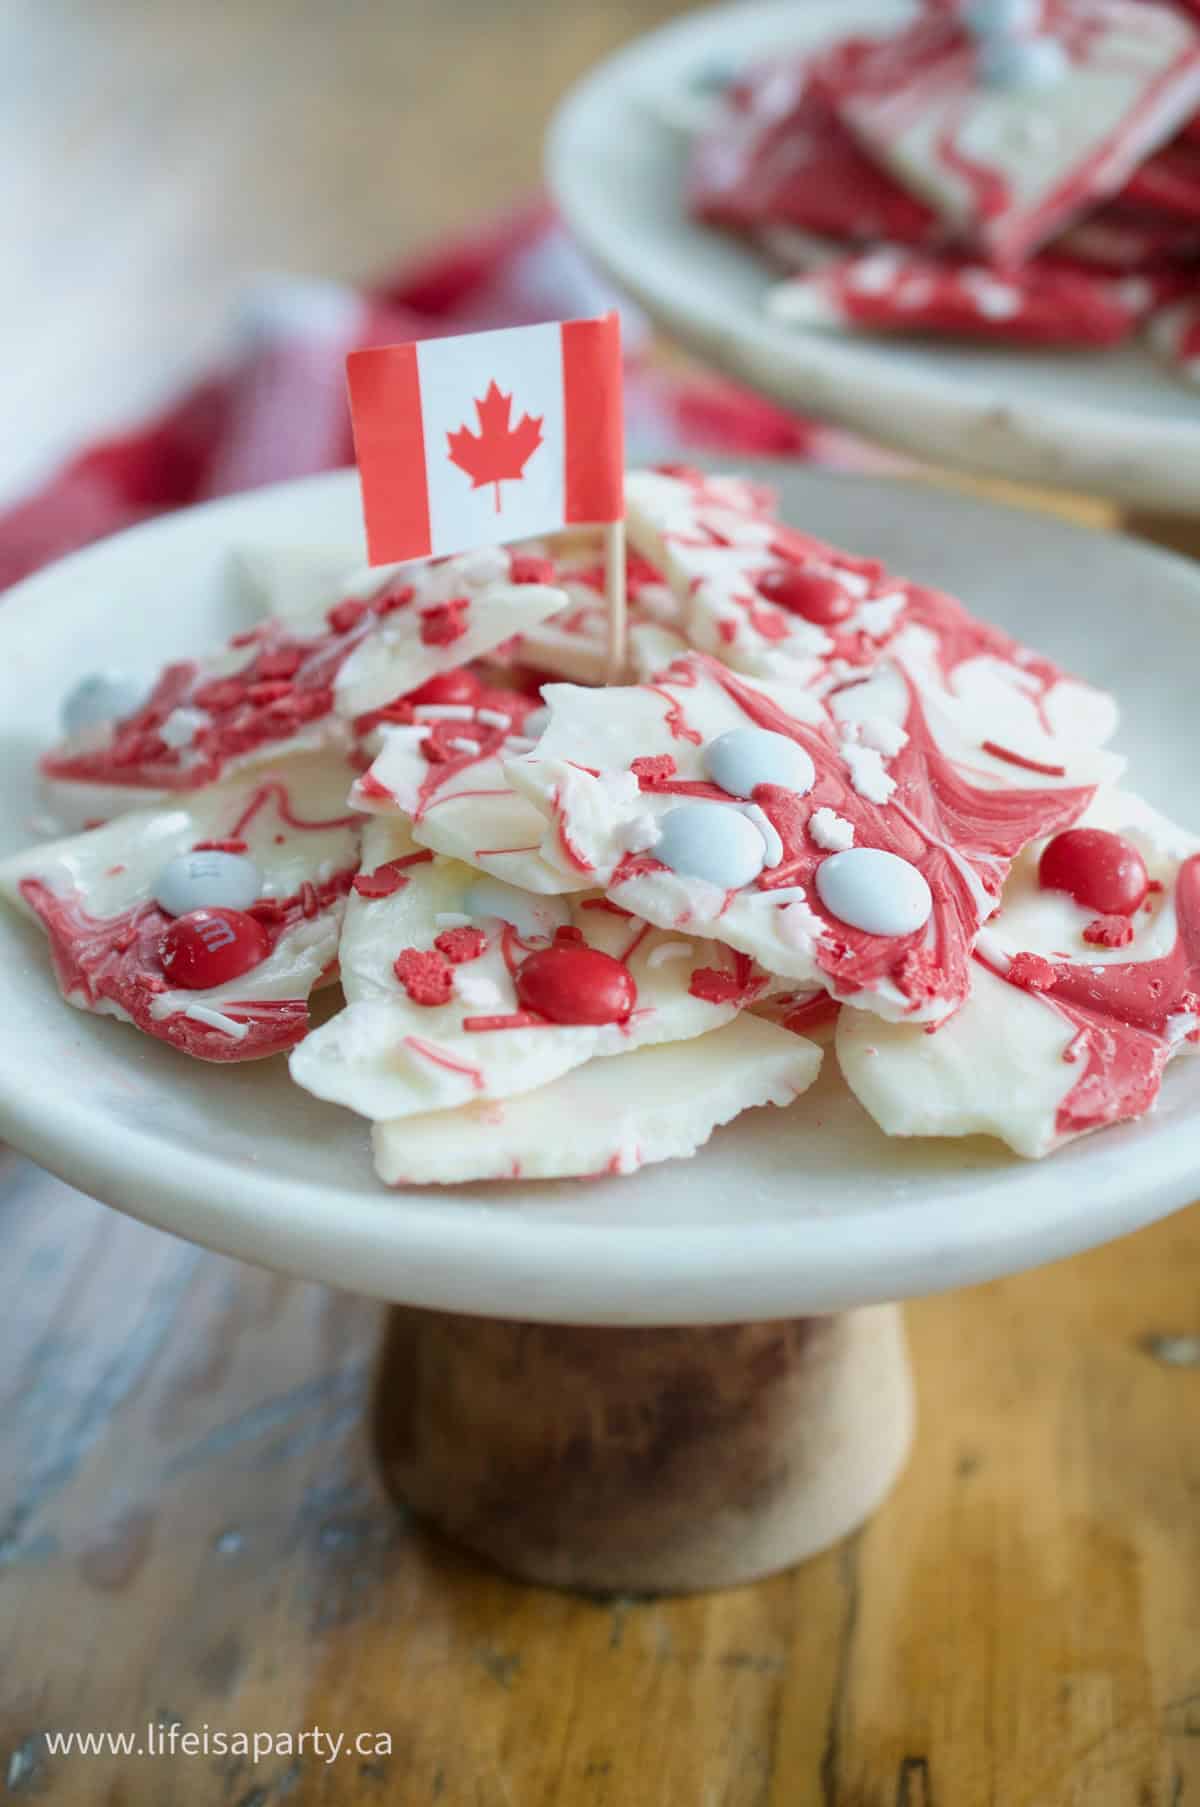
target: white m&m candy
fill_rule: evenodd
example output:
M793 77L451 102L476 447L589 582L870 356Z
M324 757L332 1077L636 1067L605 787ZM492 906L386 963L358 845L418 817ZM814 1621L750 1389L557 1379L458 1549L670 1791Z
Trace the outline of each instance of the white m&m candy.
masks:
M560 896L532 894L492 877L481 877L469 887L462 901L462 912L474 919L493 917L508 923L524 938L552 938L557 928L569 925L571 918L570 908Z
M244 911L259 899L262 881L257 867L251 859L243 855L212 849L188 853L171 860L159 875L154 894L156 903L170 917L179 917L201 908L218 908Z
M815 781L815 768L807 752L787 736L761 728L737 728L729 731L708 742L703 751L705 769L713 782L732 796L748 799L759 784L777 785L801 795L808 794Z
M981 38L994 35L1015 34L1032 30L1037 20L1038 8L1036 0L966 0L961 15L964 24L972 34Z
M80 681L67 693L61 705L61 722L64 733L71 737L108 725L134 713L145 699L145 686L132 677L116 672L93 673Z
M900 857L880 849L854 847L830 857L818 867L814 878L821 903L839 920L866 933L891 937L905 936L918 930L927 922L932 911L932 897L928 883L916 867Z
M979 73L987 87L1006 89L1043 89L1057 84L1067 72L1069 58L1062 45L1055 39L1047 37L1028 38L996 36L981 41L979 52Z
M653 849L654 857L679 876L702 879L725 890L740 889L758 876L767 861L767 847L760 829L737 808L711 803L691 803L672 810L659 820L660 837Z

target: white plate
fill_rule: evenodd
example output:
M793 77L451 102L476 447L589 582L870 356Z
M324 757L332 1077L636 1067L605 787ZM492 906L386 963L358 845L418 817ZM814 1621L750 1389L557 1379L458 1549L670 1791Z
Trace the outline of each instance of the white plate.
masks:
M839 1084L834 1073L788 1112L755 1112L722 1133L694 1161L653 1167L633 1178L385 1193L370 1170L365 1125L293 1088L283 1061L227 1068L195 1064L111 1020L83 1015L59 1001L38 929L0 909L0 1134L68 1181L137 1216L217 1249L373 1295L488 1314L579 1322L701 1322L775 1317L946 1288L1063 1255L1149 1221L1200 1192L1200 1061L1175 1063L1154 1119L1092 1137L1033 1167L989 1143L888 1142ZM1124 697L1126 746L1139 788L1187 821L1200 822L1194 693L1200 650L1200 575L1186 563L1123 540L908 485L770 467L789 518L964 594L974 606ZM57 698L76 677L107 663L138 670L221 639L236 619L224 577L227 549L245 540L344 540L348 556L362 554L356 481L347 473L177 514L108 541L37 576L0 602L0 852L29 840L34 755L52 733Z
M684 346L787 406L814 412L918 456L984 473L1084 490L1144 508L1200 514L1200 393L1168 375L1141 346L1105 353L1026 352L934 341L888 341L789 330L766 319L762 299L775 277L763 260L727 236L689 221L681 201L687 139L669 123L697 72L716 66L738 67L784 45L801 46L854 30L893 25L912 9L900 0L773 0L694 14L635 43L600 66L568 95L552 126L547 149L548 180L572 229L593 257Z

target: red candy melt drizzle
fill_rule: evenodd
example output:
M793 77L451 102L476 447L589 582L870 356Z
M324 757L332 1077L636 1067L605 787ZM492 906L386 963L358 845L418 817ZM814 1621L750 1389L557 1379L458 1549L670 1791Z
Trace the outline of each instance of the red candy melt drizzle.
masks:
M1157 960L1083 965L1018 954L1005 973L977 953L976 957L996 976L1043 999L1079 1031L1065 1054L1068 1061L1084 1060L1085 1070L1058 1110L1057 1126L1061 1134L1074 1134L1144 1113L1154 1101L1173 1048L1168 1029L1172 1017L1200 1015L1200 856L1192 856L1179 870L1175 895L1177 934L1171 953Z
M826 937L816 948L816 960L842 998L891 978L914 1009L938 998L955 1008L968 994L971 948L984 914L972 877L986 898L998 896L1013 858L1028 842L1076 820L1093 796L1093 788L976 789L937 747L914 686L908 679L909 706L905 724L909 742L889 764L896 788L888 804L876 805L855 791L828 734L796 719L719 663L701 654L671 666L659 682L694 686L698 669L705 670L755 725L792 738L811 755L817 775L813 789L803 800L781 787L762 785L753 793L783 842L783 860L756 881L761 891L802 884L809 908L825 923ZM825 805L854 824L857 844L889 850L919 868L929 884L935 902L931 925L907 937L878 937L850 928L824 909L812 880L827 854L812 843L806 828L814 810ZM613 877L614 888L662 867L651 855L625 856Z

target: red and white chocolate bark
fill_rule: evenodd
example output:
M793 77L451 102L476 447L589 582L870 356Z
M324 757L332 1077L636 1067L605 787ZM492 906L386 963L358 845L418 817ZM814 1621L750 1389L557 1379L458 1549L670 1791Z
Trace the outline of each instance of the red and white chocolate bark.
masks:
M821 1064L821 1050L802 1038L746 1015L689 1041L662 1044L586 1063L538 1090L376 1124L371 1135L380 1178L388 1185L628 1175L651 1163L693 1156L718 1127L753 1107L789 1105L813 1083Z
M232 1061L259 1058L291 1048L307 1032L310 991L336 972L341 915L358 867L361 821L345 804L354 769L344 757L327 753L302 755L187 796L160 808L130 812L95 830L10 857L0 865L0 895L38 921L48 937L56 977L65 999L87 1011L115 1016L201 1060Z
M1019 1154L1037 1158L1088 1131L1145 1114L1156 1101L1166 1065L1175 1055L1194 1051L1200 1034L1200 843L1129 793L1102 793L1076 828L1027 850L1012 870L1001 909L978 940L969 997L958 1014L931 1035L843 1010L835 1044L843 1072L859 1099L888 1134L954 1136L982 1133L999 1137Z
M1033 0L1031 25L1018 33L973 33L956 8L927 8L915 23L889 38L847 41L821 59L818 76L841 121L902 185L935 207L953 233L1003 264L1019 262L1096 203L1122 189L1137 166L1174 135L1200 101L1200 32L1180 12L1149 0Z
M345 596L315 620L276 616L240 635L214 660L181 660L165 668L145 702L115 721L94 723L44 756L40 766L52 802L91 819L164 796L196 791L258 764L314 748L350 749L362 718L454 667L495 649L563 607L565 595L540 583L514 581L508 549L491 549L417 567L376 585L370 597Z
M1029 841L1075 821L1119 763L1090 747L1071 747L1034 728L1035 701L1025 698L1022 738L993 739L979 704L1007 694L983 656L965 696L939 685L933 672L924 687L893 660L821 704L804 687L748 682L712 658L694 654L676 660L651 683L600 693L548 685L549 725L534 751L505 763L509 778L548 818L541 853L582 889L602 885L611 900L664 928L720 938L793 984L821 985L845 1002L898 1018L938 1022L959 1007L969 990L971 950L980 927L995 910L1011 861ZM939 642L918 628L913 661L922 645L936 659Z
M838 261L774 287L766 298L771 318L803 328L838 331L963 337L1014 344L1101 347L1118 344L1135 329L1155 296L1152 284L1140 278L1116 278L1093 271L1034 263L1007 272L947 257L907 253L894 247L883 247Z
M356 782L350 797L352 806L374 816L404 816L419 844L464 861L508 883L542 894L576 888L539 854L546 823L535 807L512 787L504 768L504 759L532 749L546 713L539 697L485 685L466 670L441 683L436 700L417 699L407 707L412 718L410 725L382 725L382 747L373 764Z
M928 244L942 232L937 214L870 157L841 123L823 90L811 80L808 57L779 60L756 70L732 88L715 123L697 139L690 157L687 193L691 212L710 223L745 230L780 227L851 242L880 238L899 244Z
M594 1057L618 1055L649 1044L690 1039L717 1028L768 990L768 978L730 950L657 930L599 895L539 898L416 846L402 822L379 819L367 828L363 870L351 899L342 945L342 978L348 1006L295 1051L291 1072L304 1088L380 1122L533 1091Z

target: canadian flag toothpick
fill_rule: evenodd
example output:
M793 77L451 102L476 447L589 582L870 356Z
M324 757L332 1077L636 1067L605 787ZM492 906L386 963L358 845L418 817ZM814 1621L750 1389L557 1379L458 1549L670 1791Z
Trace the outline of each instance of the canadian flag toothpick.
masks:
M575 525L604 526L614 668L624 658L624 462L619 318L614 312L602 318L538 325L357 351L347 359L350 402L371 564L451 554L483 544L512 541Z

